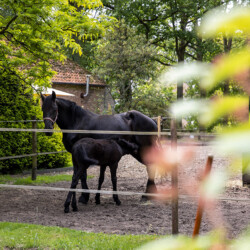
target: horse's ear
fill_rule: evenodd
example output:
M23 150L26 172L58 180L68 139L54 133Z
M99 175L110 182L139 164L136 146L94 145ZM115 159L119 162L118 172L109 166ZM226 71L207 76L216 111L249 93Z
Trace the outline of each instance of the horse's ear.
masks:
M55 101L56 99L56 94L53 90L52 92L52 101Z
M43 103L45 99L45 98L43 94L41 92L41 97Z

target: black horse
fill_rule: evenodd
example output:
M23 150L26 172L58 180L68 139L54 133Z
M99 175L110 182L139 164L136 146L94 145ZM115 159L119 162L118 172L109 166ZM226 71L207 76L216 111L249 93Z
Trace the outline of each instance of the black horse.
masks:
M103 183L106 169L107 166L109 166L111 175L111 179L113 187L113 191L117 191L117 179L116 174L119 162L122 156L128 154L137 153L138 148L137 144L131 143L123 139L114 140L112 139L104 139L82 138L73 145L72 152L72 158L74 169L71 186L71 189L75 189L77 185L80 178L84 176L84 185L87 186L87 170L90 165L100 165L100 173L98 185L98 190L100 190ZM65 207L64 212L68 214L70 203L72 204L73 211L77 211L76 194L75 192L70 191L65 202L64 207ZM121 204L117 194L113 194L113 198L117 206ZM96 204L100 204L100 192L95 195ZM85 203L87 204L89 197L89 193L84 193Z
M152 119L141 113L134 110L119 114L111 115L98 115L82 108L71 101L60 98L57 98L54 90L51 95L47 97L41 96L43 104L42 103L43 117L45 125L45 129L50 129L53 131L45 133L49 136L53 134L54 123L57 123L61 129L80 130L96 130L119 131L140 131L153 132L157 131L157 125ZM139 145L138 154L130 154L140 162L143 163L142 154L144 149L153 145L157 137L156 136L142 135L121 135L81 133L63 133L63 142L65 147L68 152L72 153L72 148L75 142L82 138L88 137L96 139L121 138ZM154 172L147 166L148 177L149 175L146 188L146 193L155 191L156 187L154 181ZM84 202L84 198L82 195L79 199L80 202ZM146 195L141 198L147 200Z

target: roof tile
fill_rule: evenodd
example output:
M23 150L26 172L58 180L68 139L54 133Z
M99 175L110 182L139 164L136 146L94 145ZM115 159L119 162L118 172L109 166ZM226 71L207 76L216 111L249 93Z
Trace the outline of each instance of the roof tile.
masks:
M63 63L61 62L53 62L52 65L52 69L58 73L52 78L52 82L55 83L68 83L85 84L86 82L86 75L91 75L91 73L79 65L75 62L68 59ZM105 83L97 77L95 76L96 77L91 76L90 80L90 84L103 85L105 85Z

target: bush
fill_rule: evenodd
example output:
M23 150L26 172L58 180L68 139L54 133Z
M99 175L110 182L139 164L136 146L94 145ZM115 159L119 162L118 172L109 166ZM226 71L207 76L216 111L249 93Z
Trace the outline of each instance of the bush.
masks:
M65 151L64 144L63 146L62 139L62 134L60 133L55 133L50 137L46 136L44 133L40 133L39 132L37 142L38 140L38 152L48 152ZM57 153L59 154L54 154L44 155L38 156L38 167L41 168L55 168L64 167L72 156L68 153ZM44 126L41 127L44 128Z
M13 76L2 74L0 77L0 121L23 120L31 120L35 115L39 119L43 118L39 102L39 99L35 99L32 91L22 85L15 76ZM28 154L32 153L32 132L0 132L0 142L1 146L0 151L0 157ZM43 133L37 133L38 141L38 152L43 152L60 151L65 150L62 142L62 138L61 134L55 133L52 137L48 137ZM20 158L0 161L0 173L15 173L23 171L25 169L31 168L32 164L32 160L30 156L24 158ZM63 167L67 163L69 156L65 154L55 154L38 156L38 168L48 168ZM30 128L32 127L31 123L0 123L0 127L13 128ZM45 126L40 122L37 127L42 128Z

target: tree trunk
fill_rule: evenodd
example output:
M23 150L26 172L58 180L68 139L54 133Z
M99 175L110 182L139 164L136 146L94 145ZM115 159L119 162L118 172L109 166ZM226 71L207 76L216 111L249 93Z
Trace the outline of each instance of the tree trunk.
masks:
M229 53L231 51L232 45L232 38L230 38L224 37L223 39L224 47L224 51L225 53ZM230 91L229 84L229 80L226 80L224 84L224 94L227 95L229 94L229 89Z

